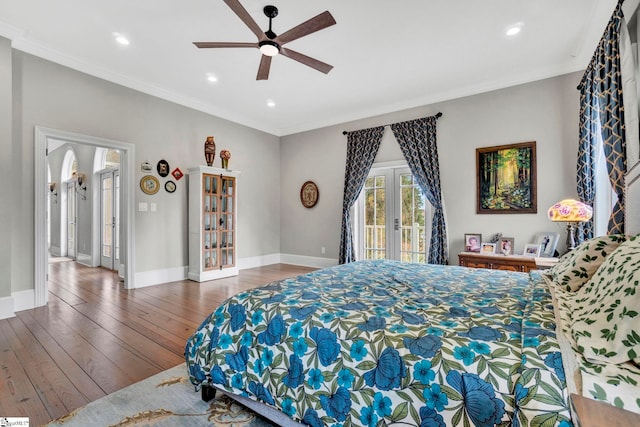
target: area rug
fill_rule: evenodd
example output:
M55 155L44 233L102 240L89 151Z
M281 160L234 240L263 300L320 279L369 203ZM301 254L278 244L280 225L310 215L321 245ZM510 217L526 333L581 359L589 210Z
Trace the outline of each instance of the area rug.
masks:
M189 382L186 367L182 364L104 397L51 422L46 426L55 427L61 426L68 427L93 427L172 426L274 427L275 426L249 409L220 393L210 402L201 401L200 392L195 392L193 385Z

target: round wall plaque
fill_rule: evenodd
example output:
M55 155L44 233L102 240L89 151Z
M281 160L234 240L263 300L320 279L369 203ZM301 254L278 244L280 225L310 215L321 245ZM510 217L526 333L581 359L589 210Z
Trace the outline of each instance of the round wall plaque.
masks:
M300 192L300 197L302 205L307 208L312 208L317 204L319 197L319 191L317 185L312 181L306 181L302 186Z
M141 178L140 185L141 190L146 194L151 195L156 194L160 188L160 184L157 178L151 175L146 175Z

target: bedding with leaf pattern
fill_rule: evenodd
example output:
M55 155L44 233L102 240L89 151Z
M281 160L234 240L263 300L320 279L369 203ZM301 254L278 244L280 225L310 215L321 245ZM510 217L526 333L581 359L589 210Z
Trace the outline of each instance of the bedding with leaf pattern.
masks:
M207 318L186 343L185 354L191 381L197 387L207 384L265 403L310 426L346 427L351 426L571 426L562 360L556 337L552 302L545 283L538 272L525 273L375 260L350 263L275 282L230 298Z

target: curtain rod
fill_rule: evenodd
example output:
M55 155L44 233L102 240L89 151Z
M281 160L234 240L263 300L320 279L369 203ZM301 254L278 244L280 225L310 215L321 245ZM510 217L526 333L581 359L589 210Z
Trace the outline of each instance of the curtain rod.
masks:
M443 114L442 112L439 112L435 114L436 119L437 118L440 118ZM342 134L345 135L349 132L346 131L343 131ZM393 124L386 124L381 126L385 127L383 126L389 126Z

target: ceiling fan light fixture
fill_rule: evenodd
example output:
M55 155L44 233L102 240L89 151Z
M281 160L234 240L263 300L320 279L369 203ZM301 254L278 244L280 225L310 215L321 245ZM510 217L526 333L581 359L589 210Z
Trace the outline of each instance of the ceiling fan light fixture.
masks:
M273 56L277 55L280 51L280 46L275 42L271 40L265 40L260 42L259 43L259 49L263 55L268 56Z

